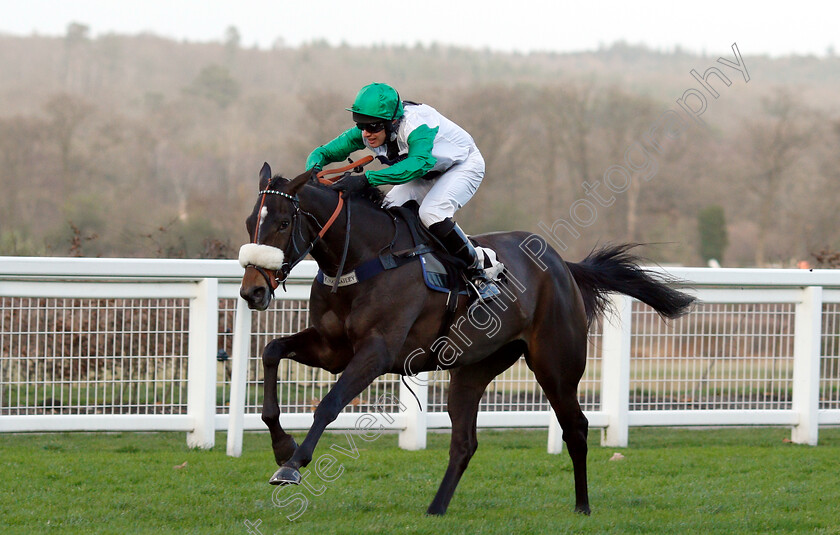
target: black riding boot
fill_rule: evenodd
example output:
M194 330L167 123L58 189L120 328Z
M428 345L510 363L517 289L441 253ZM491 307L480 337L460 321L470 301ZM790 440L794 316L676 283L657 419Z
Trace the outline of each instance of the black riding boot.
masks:
M427 228L441 243L449 254L462 261L466 264L465 274L476 290L480 299L485 300L500 295L500 290L496 287L494 282L488 278L484 270L484 266L479 264L479 260L475 248L461 228L451 218L447 218L442 221L431 225Z

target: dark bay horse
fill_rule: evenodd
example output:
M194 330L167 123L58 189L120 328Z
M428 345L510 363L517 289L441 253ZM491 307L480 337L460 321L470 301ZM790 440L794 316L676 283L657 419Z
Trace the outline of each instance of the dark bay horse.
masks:
M666 281L640 268L636 257L627 252L631 245L609 246L593 252L580 263L568 263L536 236L525 232L505 232L474 236L479 243L495 250L510 276L501 286L504 294L486 303L476 302L469 306L462 296L447 338L439 336L447 295L429 290L422 281L419 261L381 272L370 279L336 288L315 280L311 288L310 310L311 326L296 334L272 340L264 349L264 401L262 417L269 429L278 469L269 482L273 484L299 484L300 468L309 464L320 436L345 406L380 376L387 373L411 374L445 368L450 371L448 410L452 425L450 460L441 485L427 511L430 515L445 513L459 481L477 447L476 416L480 400L489 382L524 356L556 414L573 464L577 512L589 514L586 466L588 423L578 403L577 388L585 367L589 322L606 307L606 292L621 292L643 301L667 319L684 314L695 299L669 287ZM391 248L396 251L414 247L406 225L369 198L351 195L342 208L339 193L318 183L309 171L291 180L273 176L267 163L260 172L259 198L246 224L252 243L244 246L239 259L246 267L240 293L252 309L265 310L277 285L303 256L310 253L326 276L335 277L343 260L347 273ZM281 428L277 392L277 369L282 357L342 375L315 409L313 424L300 446ZM449 351L424 351L447 341Z

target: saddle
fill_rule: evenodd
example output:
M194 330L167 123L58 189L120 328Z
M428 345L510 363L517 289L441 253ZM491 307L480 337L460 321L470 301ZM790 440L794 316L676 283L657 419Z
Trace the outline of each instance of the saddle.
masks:
M475 293L468 290L466 281L460 274L467 267L464 262L449 254L433 235L422 224L419 217L419 204L415 201L409 201L403 205L387 208L393 217L404 222L411 236L413 247L402 250L393 251L391 247L385 247L379 256L364 263L351 272L343 275L336 279L326 275L319 269L316 279L320 283L333 286L333 291L339 287L355 284L371 278L384 271L396 268L419 259L422 269L424 283L431 290L448 294L444 312L438 334L438 338L447 334L453 322L460 296L466 296L468 300ZM500 272L504 269L503 264L495 261L495 252L482 248L486 268L489 261ZM480 246L470 238L477 250Z
M394 206L387 209L390 213L405 223L412 237L413 248L400 251L392 251L393 256L400 258L409 255L416 255L420 257L424 282L430 290L451 294L468 295L467 286L460 274L463 269L467 267L462 261L450 255L438 241L436 237L428 231L419 219L419 204L412 200L400 206Z
M364 263L351 272L342 275L338 281L319 270L315 280L323 284L336 287L348 286L371 278L384 271L396 268L419 259L421 264L424 283L430 290L450 294L446 304L454 309L459 295L470 296L475 292L470 292L461 273L467 266L459 259L449 254L436 237L425 228L419 217L419 204L415 201L409 201L403 205L389 207L388 211L394 218L403 222L411 235L412 247L396 251L387 246L379 256ZM473 244L482 256L487 268L496 267L503 268L502 264L496 261L495 252L481 247L476 241L470 238Z

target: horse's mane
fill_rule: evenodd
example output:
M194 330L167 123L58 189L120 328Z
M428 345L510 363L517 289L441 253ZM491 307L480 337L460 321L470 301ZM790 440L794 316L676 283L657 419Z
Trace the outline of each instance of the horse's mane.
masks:
M370 185L362 190L351 194L350 198L355 199L359 199L367 202L372 206L381 210L385 210L384 203L386 193L374 186ZM281 181L287 183L291 180L276 174L271 180L269 184L269 189L273 189ZM312 180L307 183L308 187L325 190L330 189L329 186L324 185L317 181Z

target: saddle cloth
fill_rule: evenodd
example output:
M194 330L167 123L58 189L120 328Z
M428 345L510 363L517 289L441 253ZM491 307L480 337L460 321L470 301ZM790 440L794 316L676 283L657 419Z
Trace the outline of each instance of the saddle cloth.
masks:
M354 270L341 276L338 281L319 270L315 280L325 285L342 287L352 285L371 278L386 270L395 268L420 258L424 282L429 289L440 292L449 293L469 294L460 272L464 264L443 251L437 241L422 225L417 214L418 206L413 200L402 206L388 209L407 223L415 248L391 254L387 253L363 263ZM471 240L490 280L498 281L504 270L504 265L500 262L492 249L481 247L472 238Z
M429 289L446 293L450 293L450 272L448 272L443 262L437 257L435 253L425 253L420 256L423 274L424 282ZM504 269L504 265L498 261L495 252L491 249L480 247L472 240L476 250L485 267L485 271L490 279L497 282ZM467 294L466 288L459 286L459 293L465 295Z

